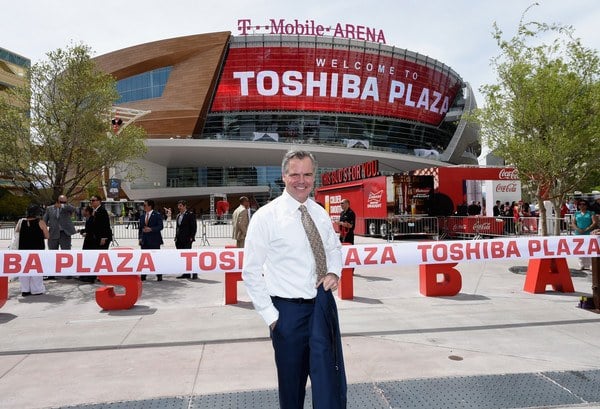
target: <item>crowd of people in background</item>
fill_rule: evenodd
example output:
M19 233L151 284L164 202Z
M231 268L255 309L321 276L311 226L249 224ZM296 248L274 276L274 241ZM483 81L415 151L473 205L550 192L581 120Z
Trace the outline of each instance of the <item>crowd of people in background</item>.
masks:
M35 204L28 207L26 217L19 220L14 232L19 233L19 249L49 250L70 250L72 246L72 236L79 233L83 238L82 250L93 250L108 249L114 240L111 220L115 217L109 213L103 204L100 196L94 195L80 209L69 203L66 195L60 195L54 204L44 207ZM154 200L148 199L143 202L141 209L128 208L122 221L126 229L132 228L138 230L138 242L140 249L160 249L164 244L162 233L164 228L175 228L174 244L177 249L190 249L197 235L197 216L193 209L189 209L186 200L178 200L176 214L168 207L161 207L162 211L158 210ZM244 247L244 239L251 215L250 200L242 195L239 206L234 213L233 234L237 247ZM46 292L44 281L55 280L54 276L20 278L22 296L39 295ZM95 283L98 277L90 275L83 275L75 278L86 283ZM183 274L175 278L197 280L198 274ZM74 226L76 220L83 221L84 225L78 229ZM163 276L159 274L156 281L163 281ZM142 274L141 279L145 281L147 276ZM74 278L68 275L68 279Z
M108 249L113 239L111 224L111 216L102 203L101 197L97 195L91 197L88 204L78 208L69 203L65 195L59 195L55 203L44 208L37 205L31 205L27 210L27 216L19 221L15 231L20 233L19 249L47 249L56 250L70 250L72 246L72 235L80 233L83 237L82 250ZM197 216L184 199L178 201L176 215L168 206L157 210L153 200L147 199L141 209L127 208L123 221L127 229L131 227L138 230L138 241L141 249L160 249L164 243L162 232L164 228L175 228L175 248L180 249L191 249L197 233ZM575 198L566 199L559 210L552 217L560 218L562 231L570 229L573 234L586 235L600 228L600 195L596 195L592 201ZM507 234L520 233L537 233L537 225L538 207L524 201L502 202L498 199L493 206L493 216L505 220L504 230ZM243 248L252 212L249 199L243 195L239 200L239 206L232 212L232 238L236 243L236 247ZM337 224L341 243L354 244L355 213L351 210L349 199L343 199L341 206L343 211ZM20 280L22 296L36 295L45 293L44 280L54 279L51 275L43 278L29 278ZM486 213L480 202L472 201L458 205L454 216L481 216ZM77 278L82 281L92 283L96 281L96 276L85 275ZM182 279L198 279L197 274L183 274L175 278ZM73 220L83 220L85 224L82 229L76 230ZM589 269L589 259L581 259L580 264L581 269ZM162 281L162 275L157 275L157 281ZM142 274L141 279L146 281L146 276Z
M531 204L523 200L508 202L504 202L497 200L493 207L493 217L500 218L504 221L504 230L506 234L537 234L538 230L538 224L539 208L537 204ZM588 210L596 216L600 215L600 193L590 199L580 198L575 197L564 200L561 207L552 214L546 216L560 220L561 231L570 231L578 235L575 221L583 203ZM458 206L454 214L456 216L485 216L485 211L480 202L472 201L470 204L464 203ZM600 221L593 224L593 228L600 228Z
M531 204L523 200L508 202L502 202L498 199L493 206L493 217L508 217L516 219L526 217L539 217L539 209L537 204ZM556 214L550 215L552 217L563 218L568 215L574 215L577 211L580 203L585 201L588 206L590 211L600 214L600 195L596 195L592 201L580 198L572 198L564 200L562 206ZM469 204L465 203L458 205L454 215L457 216L482 216L486 214L480 202L473 201Z

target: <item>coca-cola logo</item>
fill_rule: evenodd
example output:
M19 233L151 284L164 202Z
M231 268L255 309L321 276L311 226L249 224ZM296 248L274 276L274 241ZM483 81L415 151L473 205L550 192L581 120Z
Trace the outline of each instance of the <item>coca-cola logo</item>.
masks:
M517 191L517 184L513 182L514 183L500 184L496 185L496 192L511 193L516 193Z
M481 223L474 223L473 226L473 230L478 232L483 231L490 231L491 229L491 223L489 222L485 222Z
M467 225L465 224L454 224L453 227L453 231L466 231L467 227Z
M517 169L510 169L504 168L499 171L499 179L504 180L517 180L518 178L518 173Z

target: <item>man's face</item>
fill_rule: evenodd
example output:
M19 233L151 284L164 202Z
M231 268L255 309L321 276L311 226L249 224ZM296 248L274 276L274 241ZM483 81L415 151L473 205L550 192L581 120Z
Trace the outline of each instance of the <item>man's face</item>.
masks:
M180 213L184 213L186 210L186 206L181 203L180 202L177 206Z
M315 176L314 174L313 163L309 157L301 159L294 158L289 161L288 166L287 173L282 176L284 182L286 187L286 191L296 200L301 203L304 203L308 198L314 187Z
M349 203L345 200L344 199L341 203L341 208L345 211L349 207Z

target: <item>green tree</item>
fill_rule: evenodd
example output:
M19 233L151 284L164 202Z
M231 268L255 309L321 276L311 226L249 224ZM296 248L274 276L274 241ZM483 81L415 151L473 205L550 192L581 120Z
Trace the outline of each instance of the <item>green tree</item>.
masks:
M22 196L16 196L9 192L4 189L0 189L0 220L14 220L25 216L27 207L30 203L30 199L26 197Z
M136 125L122 128L116 136L112 131L111 120L111 108L119 97L113 77L99 70L90 56L90 49L83 45L74 45L64 50L60 49L47 54L48 60L32 65L26 85L9 90L9 98L0 99L0 171L11 176L37 202L54 202L60 194L76 196L85 192L87 186L104 177L104 169L121 165L125 168L145 152L145 131Z
M557 212L566 194L575 190L592 175L600 152L600 90L599 81L600 67L597 51L584 47L570 26L523 21L528 8L521 19L516 35L509 40L504 40L500 29L494 24L494 37L502 53L491 61L499 79L496 84L482 86L480 90L485 97L486 105L476 114L482 128L482 136L492 150L509 164L517 167L522 184L530 186L539 204L542 221L542 234L547 236L546 212L542 202L549 199ZM553 234L559 234L559 226L556 222Z

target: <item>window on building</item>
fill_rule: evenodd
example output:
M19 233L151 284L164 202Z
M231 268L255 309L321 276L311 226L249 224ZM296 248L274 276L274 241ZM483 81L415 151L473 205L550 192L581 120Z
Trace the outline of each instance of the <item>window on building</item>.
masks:
M116 103L122 103L157 98L162 95L172 69L172 66L157 69L123 79L117 82L117 90L121 98Z

